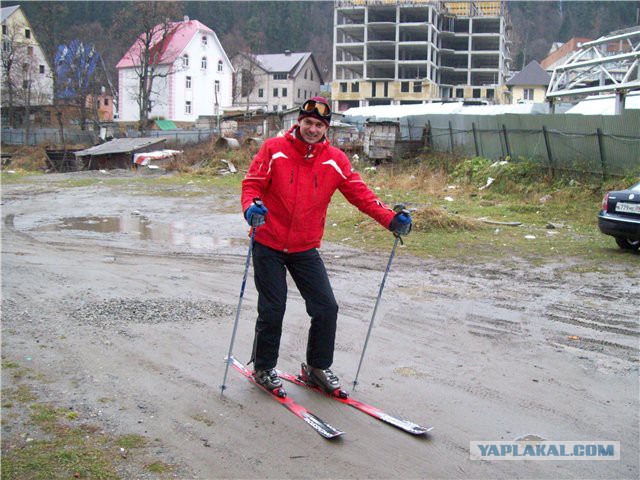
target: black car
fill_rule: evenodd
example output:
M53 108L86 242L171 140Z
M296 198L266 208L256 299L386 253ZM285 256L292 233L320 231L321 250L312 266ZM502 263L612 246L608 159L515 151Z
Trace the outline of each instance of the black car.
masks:
M619 247L623 249L636 250L640 249L640 182L625 190L608 192L604 196L601 209L598 215L598 225L601 232L614 237Z

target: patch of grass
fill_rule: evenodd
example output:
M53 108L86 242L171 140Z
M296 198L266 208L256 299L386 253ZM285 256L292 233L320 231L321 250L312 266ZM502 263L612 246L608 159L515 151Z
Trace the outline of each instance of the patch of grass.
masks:
M121 436L116 439L116 445L127 450L146 447L147 443L146 438L140 435L134 434L129 434Z
M5 387L2 391L2 408L11 408L11 414L3 413L3 425L12 424L11 431L3 432L1 463L2 480L47 480L55 478L88 478L102 480L119 479L123 461L127 463L127 470L146 470L152 473L162 474L174 470L171 465L156 461L149 462L146 437L135 434L116 437L104 434L101 428L95 425L80 423L78 413L52 404L39 401L31 386L20 384L13 387ZM4 359L2 367L21 368L17 363ZM128 451L126 458L120 455L122 447ZM28 374L29 379L39 379L39 375ZM19 432L28 432L26 437Z
M147 471L158 474L170 473L169 472L173 471L173 466L160 462L154 462L149 464L144 467Z
M191 416L194 420L198 421L203 423L209 427L213 426L215 423L213 419L203 414L196 414Z
M2 394L3 402L8 400L9 401L24 403L34 401L37 397L30 386L22 384L11 388L2 388Z

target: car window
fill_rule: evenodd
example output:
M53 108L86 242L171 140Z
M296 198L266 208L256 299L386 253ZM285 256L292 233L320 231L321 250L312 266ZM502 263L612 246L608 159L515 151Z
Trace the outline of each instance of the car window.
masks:
M630 188L630 190L636 192L640 192L640 183L639 183L635 185Z

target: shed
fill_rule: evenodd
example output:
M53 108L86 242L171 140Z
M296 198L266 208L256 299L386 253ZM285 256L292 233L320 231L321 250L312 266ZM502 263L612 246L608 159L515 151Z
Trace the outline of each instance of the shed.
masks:
M127 169L131 168L133 161L133 154L138 153L162 149L166 139L155 137L142 137L138 138L120 138L83 150L75 152L76 157L80 163L82 163L85 169L106 169L123 168Z
M364 129L363 152L371 159L375 161L390 160L394 158L417 153L425 146L428 136L427 126L422 129L421 138L418 140L402 140L399 121L366 121Z

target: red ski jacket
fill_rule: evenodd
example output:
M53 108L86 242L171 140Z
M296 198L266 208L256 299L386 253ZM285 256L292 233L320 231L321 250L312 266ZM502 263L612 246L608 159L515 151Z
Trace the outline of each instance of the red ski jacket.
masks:
M293 126L283 137L276 137L266 140L252 162L242 184L241 205L244 212L250 207L254 198L260 198L267 209L266 223L256 229L255 241L275 250L292 253L319 247L322 239L328 206L335 191L339 190L349 202L387 228L395 214L393 210L382 203L379 199L367 186L358 173L353 171L345 153L330 144L327 139L312 145L296 137L297 126Z

